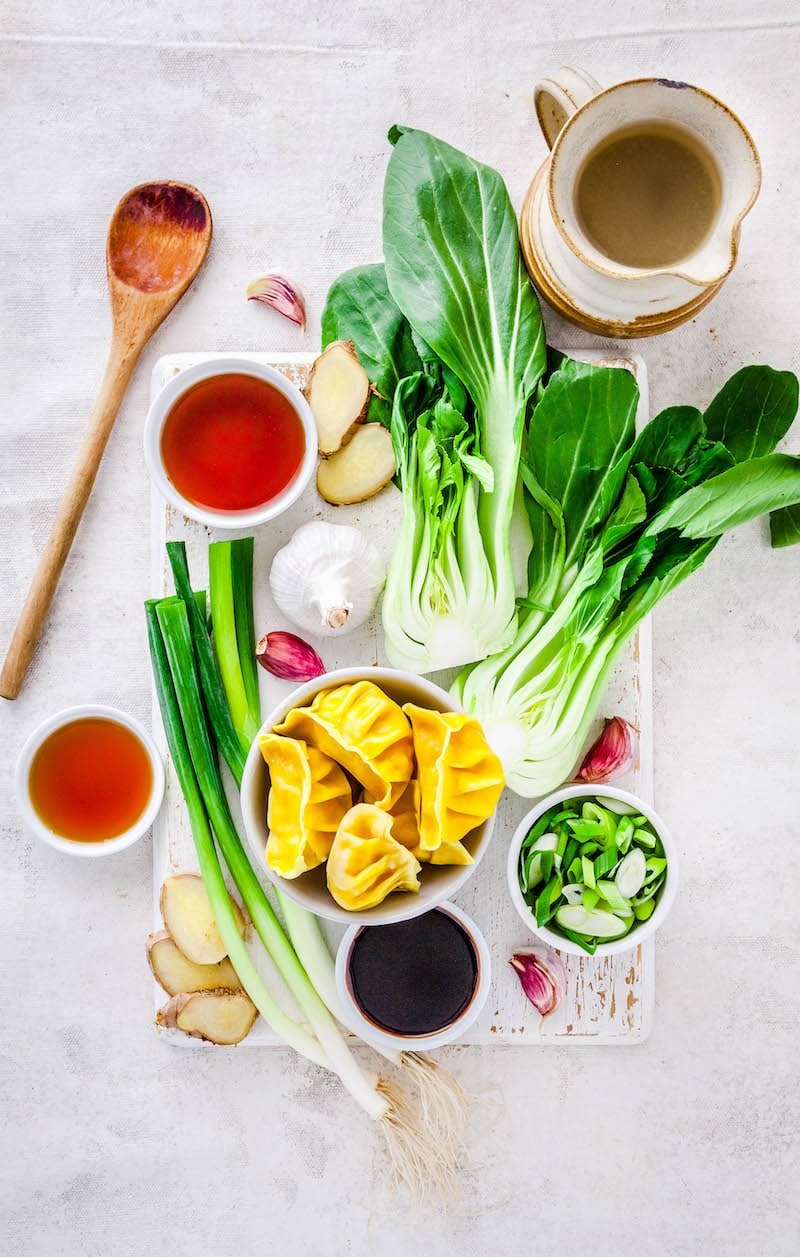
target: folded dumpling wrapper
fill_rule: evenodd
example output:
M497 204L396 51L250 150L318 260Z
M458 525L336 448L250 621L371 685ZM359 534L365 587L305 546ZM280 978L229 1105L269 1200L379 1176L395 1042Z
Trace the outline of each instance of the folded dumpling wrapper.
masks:
M332 759L314 746L307 746L305 742L269 733L259 737L260 749L271 774L268 806L268 837L266 856L269 867L283 878L294 878L324 862L328 856L341 820L352 806L351 787L341 767Z
M310 706L292 709L275 729L276 733L303 740L310 746L316 747L338 763L362 785L377 806L388 810L403 794L412 776L414 767L414 749L410 723L400 707L372 682L364 680L341 685L317 694Z
M443 842L433 851L425 850L420 846L419 821L420 794L418 780L412 779L401 797L390 811L393 818L392 833L395 839L412 852L418 860L436 865L468 865L473 863L473 858L462 842L451 843Z
M419 788L419 846L422 852L435 852L443 843L454 846L492 815L504 786L504 776L500 762L487 743L480 724L474 717L458 712L437 712L408 703L402 708L412 724Z
M373 804L360 803L349 810L339 825L327 862L327 886L334 900L347 911L364 911L378 905L393 891L402 890L415 892L419 890L418 874L421 866L416 858L392 836L392 817Z

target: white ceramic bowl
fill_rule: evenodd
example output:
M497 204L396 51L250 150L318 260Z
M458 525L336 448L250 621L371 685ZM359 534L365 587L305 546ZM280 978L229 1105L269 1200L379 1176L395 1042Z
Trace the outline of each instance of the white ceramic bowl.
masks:
M258 868L262 868L281 891L318 916L348 924L379 924L406 920L423 913L455 895L474 872L488 844L494 824L493 816L469 834L463 842L473 858L473 864L466 866L422 865L419 892L392 892L380 905L362 912L348 912L337 904L327 889L325 864L294 879L282 879L266 865L268 772L258 744L258 736L271 731L293 707L309 705L318 692L346 683L362 680L371 680L400 704L411 701L421 706L442 711L460 711L459 707L447 693L428 680L411 673L380 667L360 667L330 672L294 690L270 714L263 724L248 753L241 788L241 803L245 831Z
M425 1035L405 1035L393 1033L377 1025L365 1015L354 997L349 974L350 955L354 944L364 925L353 925L345 932L337 952L336 963L336 987L346 1015L348 1028L373 1045L395 1052L406 1050L432 1050L460 1038L480 1015L488 996L491 982L491 963L489 950L484 937L474 922L454 903L444 902L438 905L438 910L446 913L456 920L470 937L474 947L477 961L477 979L473 996L468 1006L457 1019L439 1031Z
M165 385L152 402L144 427L144 455L150 477L162 496L184 515L210 527L221 529L251 528L277 517L297 500L309 482L317 464L317 433L312 413L300 390L278 370L246 358L218 357L183 370ZM288 399L302 424L305 438L305 453L296 474L283 491L262 505L245 510L224 511L203 506L184 498L169 478L164 466L161 448L161 436L167 416L179 398L200 381L223 374L244 374L267 382Z
M539 927L520 889L517 871L521 846L531 828L541 816L555 804L574 798L595 799L611 798L634 807L638 813L647 817L663 845L667 861L667 875L652 916L646 921L636 925L630 933L622 938L598 944L595 956L619 954L637 946L653 935L663 923L672 908L678 889L678 853L673 839L664 822L652 807L639 797L627 791L604 784L574 785L566 786L544 798L523 818L514 834L509 848L507 866L508 885L513 903L522 921L532 933L559 951L584 957L586 952L570 940L546 926Z
M57 850L77 857L96 858L112 854L130 846L141 838L153 823L161 805L165 786L165 775L162 759L150 735L137 720L116 708L100 705L81 705L65 709L47 719L29 736L17 760L15 782L18 809L27 827L46 844ZM99 718L113 721L131 730L143 745L150 761L152 772L152 786L148 801L140 817L133 826L114 838L93 842L83 842L66 838L54 832L41 820L32 803L29 785L32 762L40 746L55 731L72 722L87 718Z

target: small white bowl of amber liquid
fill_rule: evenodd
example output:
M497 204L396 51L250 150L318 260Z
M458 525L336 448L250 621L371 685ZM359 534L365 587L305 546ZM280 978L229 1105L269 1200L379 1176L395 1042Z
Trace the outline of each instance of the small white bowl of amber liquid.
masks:
M28 829L51 848L70 855L89 858L109 855L131 846L149 830L162 804L165 782L163 762L150 735L136 719L115 708L99 705L80 705L61 711L41 724L27 739L16 765L16 794L19 811Z

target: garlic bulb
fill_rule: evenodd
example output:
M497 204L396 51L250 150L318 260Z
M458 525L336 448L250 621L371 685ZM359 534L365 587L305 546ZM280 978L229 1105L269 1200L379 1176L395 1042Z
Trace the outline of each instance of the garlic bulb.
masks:
M322 637L347 634L364 622L374 609L385 580L385 565L375 546L354 527L323 522L310 522L298 528L289 542L275 555L270 574L270 587L277 606L294 623L309 632Z

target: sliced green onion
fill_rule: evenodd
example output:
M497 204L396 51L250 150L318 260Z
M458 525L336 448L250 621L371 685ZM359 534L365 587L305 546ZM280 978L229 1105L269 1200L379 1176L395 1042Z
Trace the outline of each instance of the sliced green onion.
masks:
M566 844L563 855L563 862L566 867L570 866L576 858L580 858L581 846L576 839L570 837Z
M608 797L598 795L596 800L597 804L614 813L621 816L635 814L635 807L623 801Z
M645 865L647 871L644 880L644 885L648 884L661 875L666 870L667 862L665 858L651 857L646 860Z
M583 882L590 888L594 889L596 885L596 881L595 864L585 855L581 857L581 874Z
M609 847L601 852L594 861L594 868L595 884L599 878L605 877L613 872L619 860L619 856L615 847Z
M567 823L576 839L580 842L591 839L605 839L607 830L605 826L595 822L588 822L584 820L568 820Z
M545 878L542 872L542 861L543 853L539 851L535 851L529 853L525 859L524 867L521 874L520 883L523 892L531 890Z
M542 835L547 832L550 825L550 816L546 814L535 823L522 843L521 849L524 850L531 845Z
M588 938L566 927L561 926L561 931L565 937L575 943L590 955L594 955L599 941L595 938Z
M631 907L628 899L621 894L613 880L598 879L596 883L596 889L612 911L623 916L631 915Z
M584 887L579 883L572 883L563 886L562 895L568 904L575 905L582 904Z
M662 876L657 878L648 885L645 886L634 901L634 904L641 904L655 898L660 890L665 880L666 874L662 874Z
M626 924L612 913L598 908L587 910L581 906L563 905L556 911L556 921L562 928L572 930L576 933L601 939L610 939L619 937L627 932Z
M532 850L538 852L555 852L558 847L558 838L556 834L548 831L543 833L537 838L532 847Z
M639 921L645 921L649 919L655 908L655 902L653 897L643 902L633 904L633 909L634 917Z
M617 827L616 840L617 847L621 854L625 855L628 851L635 833L635 827L632 820L629 816L622 816Z
M574 806L568 806L550 818L549 824L554 827L558 824L572 818L578 818L577 808Z
M644 855L640 848L634 846L620 862L615 875L615 884L618 892L628 900L638 894L646 880L647 867Z
M596 889L589 887L584 887L582 898L582 906L588 910L593 909L600 902L600 895Z
M567 871L568 881L573 884L583 882L583 863L581 857L577 856L571 861Z
M636 828L633 838L633 842L639 846L648 849L655 849L657 841L656 836L649 830L642 828Z
M601 827L601 835L607 847L615 843L617 823L612 813L595 803L589 801L582 807L582 815L585 821L596 821Z
M547 923L554 914L562 891L563 883L559 874L554 874L538 897L534 909L537 925L541 926Z

